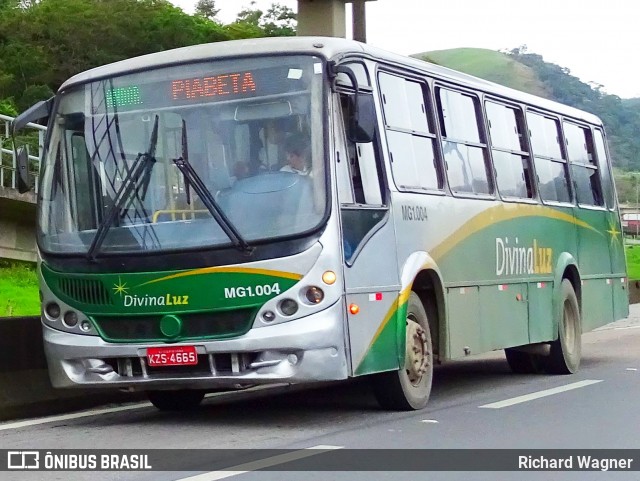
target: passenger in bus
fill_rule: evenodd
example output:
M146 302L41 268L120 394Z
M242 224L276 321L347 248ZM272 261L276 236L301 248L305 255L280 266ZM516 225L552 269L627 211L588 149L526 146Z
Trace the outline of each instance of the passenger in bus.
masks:
M248 163L243 161L237 161L233 167L232 173L235 180L239 180L248 177L250 174L250 168Z
M278 170L281 165L281 161L284 157L283 146L287 133L285 122L281 119L268 119L260 133L260 139L262 142L262 147L259 154L260 166L259 170L264 171L271 171Z
M310 175L309 164L309 143L307 138L301 134L294 134L286 139L285 148L287 164L280 169L279 171L295 173L301 175Z

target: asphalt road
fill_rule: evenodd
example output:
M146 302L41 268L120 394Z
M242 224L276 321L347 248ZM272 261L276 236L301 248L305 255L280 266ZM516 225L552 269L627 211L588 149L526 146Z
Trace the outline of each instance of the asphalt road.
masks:
M120 406L65 415L0 424L0 448L13 450L46 449L142 449L167 448L177 450L210 449L300 449L319 446L331 446L325 449L373 448L444 449L521 449L526 456L528 449L640 449L640 305L634 305L629 318L583 336L583 358L580 372L572 376L516 375L511 373L501 351L443 365L436 369L434 386L429 406L420 412L400 413L380 411L367 385L363 380L302 390L287 388L209 397L198 411L184 414L162 413L145 403ZM283 481L290 479L399 480L403 479L446 480L565 480L640 480L640 472L361 472L241 472L254 470L255 465L244 465L234 470L202 474L205 469L194 463L192 470L185 472L80 472L0 473L0 479L39 480L179 480L197 476L193 481L222 479ZM262 451L253 455L265 465L284 466L282 454ZM310 458L309 451L296 451L292 457ZM225 466L243 465L233 456ZM640 456L634 462L640 469Z

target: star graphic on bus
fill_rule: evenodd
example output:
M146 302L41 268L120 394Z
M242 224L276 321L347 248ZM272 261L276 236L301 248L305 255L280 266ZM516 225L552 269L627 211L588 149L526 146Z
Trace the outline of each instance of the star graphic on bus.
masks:
M606 232L610 234L611 238L611 243L613 244L617 244L618 236L622 233L617 229L617 225L614 220L610 220L609 223L609 228Z
M129 288L127 286L126 282L123 283L119 277L118 283L114 284L113 291L114 289L115 294L117 294L121 295L126 294Z

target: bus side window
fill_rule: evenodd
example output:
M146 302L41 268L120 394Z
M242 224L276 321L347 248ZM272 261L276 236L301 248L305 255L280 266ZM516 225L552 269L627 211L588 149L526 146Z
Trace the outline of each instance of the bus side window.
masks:
M381 175L373 142L369 143L355 143L347 140L347 150L349 161L351 180L354 198L354 202L358 204L381 205L383 204L380 179ZM344 122L347 123L353 107L353 102L351 97L347 95L341 95L341 105Z
M389 156L393 179L398 190L423 192L433 190L442 190L443 181L437 158L437 141L434 127L429 111L427 100L429 96L427 84L385 72L380 72L378 76Z
M565 121L563 124L568 155L571 166L571 171L578 203L584 205L604 206L605 202L602 192L602 188L598 171L598 165L595 160L593 139L589 128L579 126Z
M482 137L478 121L479 117L479 104L476 96L438 86L436 96L440 125L443 136L442 144L448 180L452 192L463 194L476 194L487 195L493 192L487 162L487 146Z
M343 251L346 264L350 266L354 263L358 254L372 231L385 220L388 209L384 204L382 192L382 177L380 160L375 145L375 141L370 143L354 143L347 139L345 125L349 120L352 107L351 99L348 94L340 94L339 101L336 99L336 134L338 187L341 206L341 218L343 241Z
M505 105L492 101L486 101L485 106L489 128L491 150L496 177L498 190L503 197L515 199L530 198L534 196L531 162L528 151L528 147L523 134L524 130L524 121L522 111L518 108Z
M594 129L594 138L595 148L603 190L605 201L606 199L606 204L609 209L614 209L616 205L615 189L614 188L609 162L606 151L603 133L600 129Z
M529 111L526 115L530 136L536 171L538 179L538 189L542 200L556 202L571 202L571 193L568 180L567 161L563 157L560 141L561 136L557 119L546 115L536 113Z

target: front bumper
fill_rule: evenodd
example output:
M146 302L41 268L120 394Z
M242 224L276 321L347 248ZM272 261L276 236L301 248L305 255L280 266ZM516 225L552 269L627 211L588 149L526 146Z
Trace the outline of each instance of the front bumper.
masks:
M349 377L345 344L344 309L342 302L338 302L326 310L294 321L253 329L244 335L233 339L177 343L170 346L196 345L199 362L197 366L150 368L146 362L146 347L167 345L155 343L116 344L107 342L96 336L77 335L55 330L43 325L44 344L51 381L54 387L63 388L82 387L131 388L135 390L185 388L215 389L250 384L287 383L339 380Z

